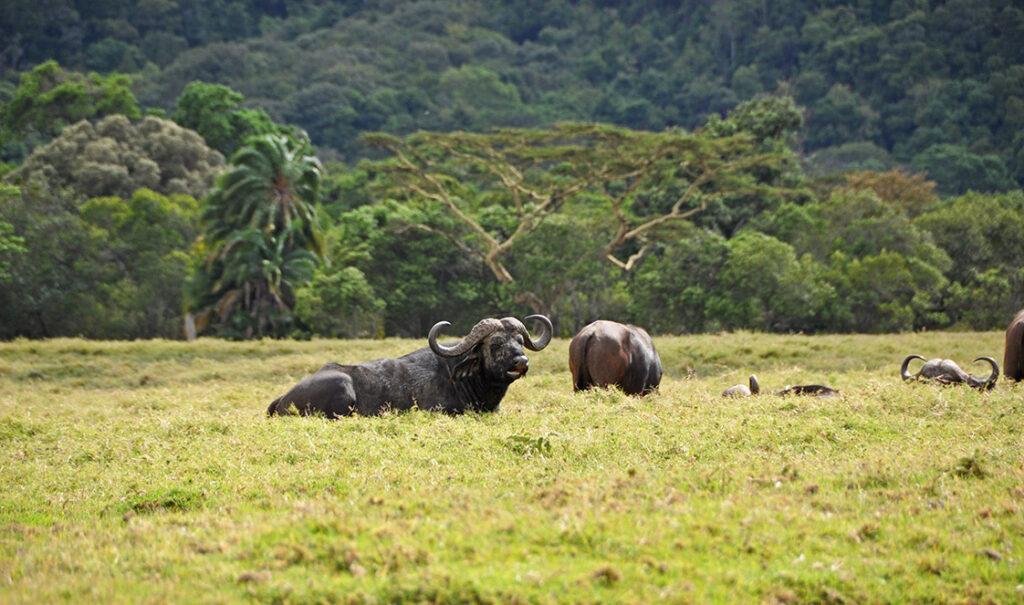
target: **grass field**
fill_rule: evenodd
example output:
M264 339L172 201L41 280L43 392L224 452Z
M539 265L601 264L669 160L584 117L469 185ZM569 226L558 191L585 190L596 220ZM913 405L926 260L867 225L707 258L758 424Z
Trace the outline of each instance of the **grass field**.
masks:
M79 602L538 602L1021 603L1024 597L1024 387L1001 382L992 393L899 382L898 363L909 351L967 362L982 353L1002 359L1001 333L937 333L890 336L776 336L743 334L656 338L667 373L659 394L640 400L609 391L572 394L564 339L531 356L531 373L512 387L498 414L451 417L421 412L337 421L263 416L268 402L327 360L351 362L401 354L426 343L401 340L226 343L220 341L107 343L67 340L0 343L0 603ZM843 399L719 399L721 389L744 380L753 370L770 391L789 383L823 382L842 389Z

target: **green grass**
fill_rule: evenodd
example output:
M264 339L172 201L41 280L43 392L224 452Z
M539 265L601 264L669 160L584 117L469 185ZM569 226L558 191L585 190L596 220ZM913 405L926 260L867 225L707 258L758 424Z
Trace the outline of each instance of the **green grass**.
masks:
M0 602L536 602L1012 603L1024 601L1024 390L1001 382L993 393L901 383L897 374L902 355L947 356L966 362L983 353L1000 359L1002 336L996 333L943 333L888 336L770 336L742 334L656 338L667 372L660 393L640 400L611 390L573 394L567 368L566 340L531 355L531 373L512 387L498 414L450 417L422 412L340 420L264 417L266 403L327 360L350 362L401 354L421 345L419 341L171 342L105 343L70 340L0 343ZM723 401L718 394L754 371L769 391L789 383L824 382L842 390L842 400L758 398Z

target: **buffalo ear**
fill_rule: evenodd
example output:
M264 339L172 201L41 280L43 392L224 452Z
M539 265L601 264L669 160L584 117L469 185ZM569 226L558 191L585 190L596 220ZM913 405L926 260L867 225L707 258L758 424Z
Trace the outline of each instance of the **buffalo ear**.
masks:
M451 373L453 380L462 380L480 371L480 356L478 348L475 348L467 354L452 368Z

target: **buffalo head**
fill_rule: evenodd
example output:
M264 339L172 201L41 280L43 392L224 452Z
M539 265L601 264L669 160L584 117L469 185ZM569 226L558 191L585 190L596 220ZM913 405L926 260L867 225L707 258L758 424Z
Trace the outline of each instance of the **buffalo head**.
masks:
M542 331L538 338L534 339L521 321L512 317L500 319L489 318L479 321L464 338L452 345L446 346L436 342L441 331L451 324L446 321L437 322L430 330L428 337L429 348L437 355L444 358L460 358L452 371L454 380L481 373L489 382L510 383L527 374L529 363L523 347L535 352L543 349L550 342L553 330L550 320L542 315L532 315L524 318L528 321L537 320L542 325Z
M966 384L974 388L985 390L991 390L997 382L1000 370L996 361L990 357L983 356L975 358L975 362L984 361L990 365L991 371L988 377L973 376L964 371L952 360L939 358L927 360L920 355L910 354L901 363L900 374L903 381L920 380L933 381L940 384ZM926 362L914 375L909 372L909 365L914 359Z

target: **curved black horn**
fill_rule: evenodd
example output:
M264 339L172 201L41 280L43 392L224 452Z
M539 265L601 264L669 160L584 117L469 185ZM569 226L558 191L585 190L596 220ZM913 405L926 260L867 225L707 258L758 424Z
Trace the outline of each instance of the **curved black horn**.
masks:
M751 394L759 394L760 388L758 380L756 375L750 375L749 380L749 387Z
M524 339L524 346L533 351L538 351L544 349L549 343L553 334L553 327L550 319L543 315L539 314L524 317L524 322L535 319L541 322L543 329L540 335L535 342L528 333L525 329L523 335Z
M428 335L428 343L432 351L436 354L443 357L453 357L463 354L474 346L481 340L495 331L501 329L501 321L494 319L484 319L477 323L472 329L469 334L457 343L451 346L445 346L438 343L437 338L442 330L450 326L450 322L442 321L435 324L431 329Z
M993 358L986 356L980 356L974 360L975 362L982 361L986 361L991 365L992 371L989 377L984 383L982 387L985 390L991 390L997 382L1000 371L999 365L997 363Z
M900 375L904 381L912 380L914 377L908 373L908 369L910 361L914 359L919 359L925 362L925 358L915 354L907 356L903 361L901 366Z

